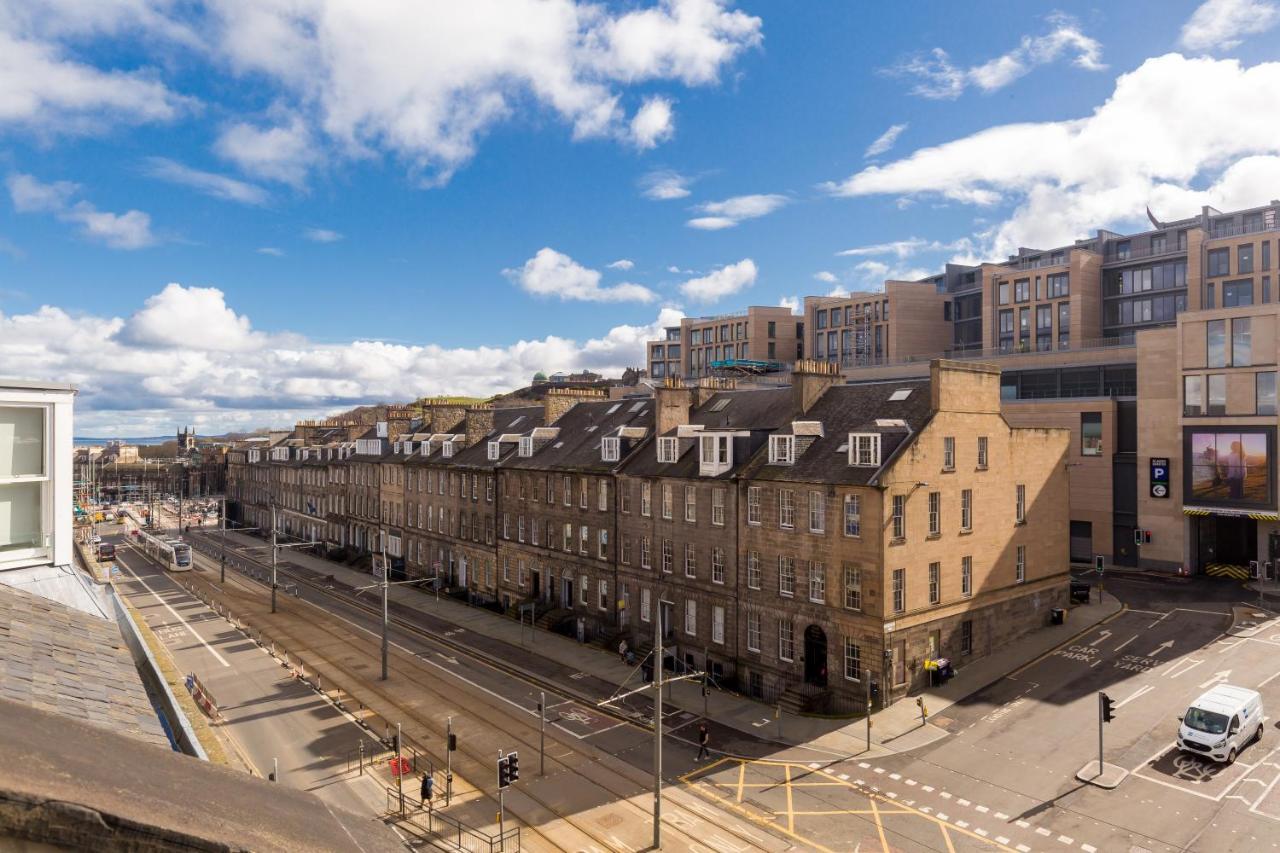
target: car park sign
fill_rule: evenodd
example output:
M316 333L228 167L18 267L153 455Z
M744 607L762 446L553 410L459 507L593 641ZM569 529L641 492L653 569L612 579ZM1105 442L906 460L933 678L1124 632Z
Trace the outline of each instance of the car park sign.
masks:
M1150 457L1150 497L1165 499L1169 498L1170 462L1168 457Z

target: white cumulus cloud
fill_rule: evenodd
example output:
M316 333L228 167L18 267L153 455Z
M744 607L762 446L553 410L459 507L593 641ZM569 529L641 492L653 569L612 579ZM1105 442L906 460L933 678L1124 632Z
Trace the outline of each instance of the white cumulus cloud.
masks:
M163 157L150 157L145 163L144 170L149 176L165 181L194 189L212 197L250 205L264 205L270 200L267 192L261 187L226 176L196 169Z
M641 149L649 149L671 138L674 133L674 118L671 100L661 97L653 97L646 100L633 118L630 124L631 136L636 146Z
M899 137L908 127L907 123L893 124L870 144L864 153L864 158L871 158L889 151L896 143Z
M1103 69L1100 43L1083 32L1075 18L1056 12L1049 17L1050 31L1037 36L1024 36L1017 47L1006 53L976 65L962 68L954 64L947 50L939 48L907 57L885 72L914 81L911 93L931 99L957 99L968 87L975 86L985 92L991 92L1004 87L1027 74L1036 67L1054 62L1065 56L1070 56L1072 64L1082 69L1095 71Z
M607 264L607 268L625 271L631 270L634 266L634 262L628 259L620 259Z
M318 159L317 143L301 117L295 113L290 115L279 123L265 127L246 122L236 122L223 129L214 146L215 152L250 174L263 179L278 181L294 186L302 186L308 171Z
M755 283L758 271L753 259L747 258L736 263L727 265L700 277L690 279L681 284L680 289L684 295L694 300L704 302L713 302L746 289Z
M578 340L554 336L472 348L446 347L431 343L397 344L374 340L321 344L293 334L264 334L253 331L249 319L228 306L219 290L170 284L126 318L76 313L49 304L27 314L0 313L0 362L9 373L31 378L73 382L79 389L76 418L80 434L133 435L168 434L175 422L194 423L204 433L290 425L298 418L320 417L354 405L452 394L484 397L525 385L536 371L589 369L616 377L624 368L644 365L644 342L661 336L664 326L679 324L681 312L664 308L651 324L614 326L598 336Z
M829 271L820 271L813 274L813 278L818 281L826 283L834 283L839 280L836 275Z
M674 171L668 170L656 170L648 173L641 178L640 183L641 192L644 197L654 200L670 200L687 197L691 194L688 186L690 179Z
M709 202L699 205L696 209L705 215L688 220L686 224L690 227L702 230L719 230L734 227L744 220L762 217L787 204L789 200L786 196L778 194L754 194L733 197L720 201Z
M503 270L504 275L529 293L540 296L554 296L564 300L607 302L633 301L652 302L657 296L650 290L638 284L624 283L607 287L600 287L601 275L599 271L584 267L566 255L548 247L543 247L520 268Z
M1180 44L1189 50L1198 52L1216 49L1228 50L1239 45L1245 37L1265 32L1275 26L1280 19L1280 7L1269 0L1207 0L1193 12L1181 30Z
M81 235L111 248L131 250L154 245L158 240L152 232L149 214L134 209L121 214L99 210L87 201L72 202L72 198L79 190L78 184L62 181L46 184L28 174L16 173L8 177L7 184L15 210L21 213L52 213L58 220L79 226Z
M1146 205L1166 220L1189 216L1205 204L1228 210L1266 203L1280 183L1280 140L1272 118L1280 109L1280 61L1246 66L1236 60L1186 57L1170 54L1147 60L1136 69L1117 78L1112 96L1086 116L1069 120L998 125L885 164L865 168L845 180L826 185L833 194L846 196L941 197L970 204L1014 206L1009 218L993 223L982 235L982 255L1003 256L1021 246L1050 247L1064 245L1101 227L1119 228L1144 222Z

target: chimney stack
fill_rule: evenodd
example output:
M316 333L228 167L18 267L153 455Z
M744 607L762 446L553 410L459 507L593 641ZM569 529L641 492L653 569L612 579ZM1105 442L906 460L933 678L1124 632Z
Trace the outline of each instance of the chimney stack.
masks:
M943 411L974 413L1001 413L1000 388L1000 368L994 364L944 359L935 359L930 362L930 381L931 407L934 412Z
M693 402L693 408L701 407L718 392L736 390L737 385L735 379L718 377L703 377L698 380L697 387L694 393Z
M466 416L466 406L455 402L450 401L446 398L437 398L429 401L427 409L429 411L430 425L429 431L433 433L456 433L463 424Z
M842 381L838 363L808 359L801 359L794 364L792 375L792 418L800 418L813 406L828 388Z
M581 388L553 388L548 390L544 400L544 425L549 426L553 425L578 402L598 401L608 399L607 392L599 389Z
M470 447L475 445L493 431L494 425L494 411L491 405L484 405L467 408L465 414L465 424L466 446Z
M658 435L663 435L679 426L688 424L691 411L694 405L695 389L687 387L676 377L667 377L663 384L655 388L655 427Z

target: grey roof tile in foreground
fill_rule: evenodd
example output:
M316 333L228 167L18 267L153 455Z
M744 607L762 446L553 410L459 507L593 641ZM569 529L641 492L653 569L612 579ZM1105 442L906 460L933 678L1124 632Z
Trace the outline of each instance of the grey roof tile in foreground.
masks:
M388 853L405 850L391 829L376 820L329 807L313 794L266 781L167 750L159 750L131 738L23 705L0 700L0 804L0 839L29 838L73 849L148 849L288 851L362 851L366 853Z
M117 624L9 586L0 585L0 683L5 697L107 728L155 745L170 748L169 744Z

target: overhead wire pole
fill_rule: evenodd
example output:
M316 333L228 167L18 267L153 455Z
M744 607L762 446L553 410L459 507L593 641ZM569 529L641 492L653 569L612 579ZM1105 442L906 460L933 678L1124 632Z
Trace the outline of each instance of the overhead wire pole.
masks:
M273 503L271 510L271 613L277 613L277 575L278 553L276 509Z
M389 567L386 554L385 538L383 538L381 551L382 591L382 617L383 627L381 645L381 680L386 681L388 677L388 654L389 640L388 635L389 613L388 597L389 581Z
M653 838L652 845L654 849L661 849L662 760L663 717L662 700L662 678L664 659L662 640L662 607L660 593L656 599L654 655L653 663L655 696L654 701L654 773Z

